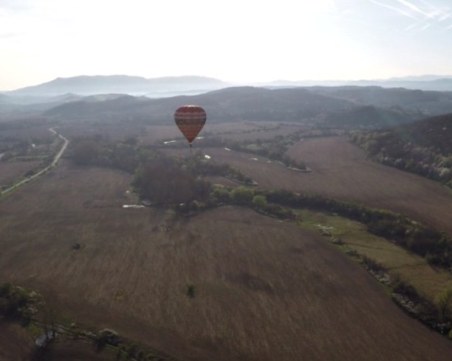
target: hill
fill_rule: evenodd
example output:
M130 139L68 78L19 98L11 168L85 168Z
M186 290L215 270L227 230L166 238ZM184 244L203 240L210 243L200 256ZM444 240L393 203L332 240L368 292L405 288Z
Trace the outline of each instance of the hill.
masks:
M452 92L446 92L427 91L417 90L412 90L401 88L392 88L388 89L380 87L367 87L348 86L344 87L314 87L308 88L311 92L347 100L362 105L369 105L386 108L396 108L427 115L437 115L452 112Z
M445 77L436 78L432 77L433 78L411 77L406 78L397 78L385 80L363 81L358 81L353 83L353 85L378 86L386 88L399 88L414 89L428 91L452 91L452 79Z
M336 113L332 113L327 116L325 120L326 124L331 126L349 128L363 128L367 129L391 127L406 123L410 123L420 115L409 113L400 109L388 109L380 108L370 105L353 107L352 109Z
M398 129L400 136L409 137L411 142L413 142L421 146L434 149L437 152L443 155L452 155L452 113L441 116L426 119Z
M8 103L9 101L8 97L6 95L2 94L0 94L0 104Z
M189 92L203 92L224 87L227 84L217 79L197 76L163 77L146 79L142 77L121 75L113 75L109 76L81 76L66 78L57 78L51 81L45 83L19 89L7 93L16 96L58 96L68 93L72 93L80 95L87 95L111 93L117 93L155 96L159 97Z
M135 98L128 95L106 100L102 99L84 98L79 101L58 106L45 112L46 116L62 119L87 119L101 121L139 121L149 123L165 123L171 120L175 109L182 104L191 103L199 104L204 107L209 115L209 120L213 122L228 121L258 121L297 122L302 124L322 126L370 128L402 124L420 117L419 114L400 109L377 109L377 107L364 107L353 101L332 96L317 93L305 88L277 89L270 89L250 87L232 87L189 97L185 96L157 99Z
M367 132L354 135L353 140L362 147L375 159L385 164L395 166L402 169L426 176L433 179L441 181L452 187L452 113L440 116L426 119L407 125L381 131Z
M224 89L189 97L185 96L157 99L136 98L129 96L125 96L112 100L102 101L95 103L83 99L78 102L61 105L46 112L45 115L66 119L70 118L113 119L121 120L123 119L140 120L152 122L166 122L173 117L174 110L182 104L193 103L202 105L209 114L209 119L213 121L265 120L292 121L297 121L326 112L345 110L353 106L350 102L312 93L304 89L289 89L271 90L262 88L244 87Z

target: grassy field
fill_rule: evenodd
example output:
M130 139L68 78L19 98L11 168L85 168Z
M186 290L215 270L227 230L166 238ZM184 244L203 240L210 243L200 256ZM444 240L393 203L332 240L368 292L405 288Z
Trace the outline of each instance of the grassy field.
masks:
M306 229L315 230L321 233L323 229L332 235L326 239L341 239L344 243L343 247L339 247L344 251L353 250L364 256L368 257L380 264L389 271L389 274L402 280L414 286L420 295L434 303L439 293L445 289L452 288L452 277L451 273L444 270L436 269L430 266L425 259L410 252L384 239L368 233L365 225L359 223L348 219L333 215L306 210L298 211L302 219L300 226Z
M154 209L123 209L122 205L137 202L129 192L130 175L107 169L74 167L67 160L57 169L0 202L0 282L8 281L36 289L43 294L60 319L69 322L73 321L97 328L109 327L130 338L168 353L182 360L371 360L449 360L452 349L452 343L407 316L392 303L381 286L361 267L346 257L315 231L260 215L250 210L236 207L224 207L209 211L192 218L175 218L172 213ZM80 243L80 250L73 249L75 243Z

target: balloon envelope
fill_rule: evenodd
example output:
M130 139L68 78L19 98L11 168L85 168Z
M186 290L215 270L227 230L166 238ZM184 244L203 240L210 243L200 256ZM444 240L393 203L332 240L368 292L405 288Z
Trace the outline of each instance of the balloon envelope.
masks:
M176 124L189 143L191 144L203 127L206 121L207 116L205 111L202 107L195 105L185 105L178 108L175 113L174 116Z

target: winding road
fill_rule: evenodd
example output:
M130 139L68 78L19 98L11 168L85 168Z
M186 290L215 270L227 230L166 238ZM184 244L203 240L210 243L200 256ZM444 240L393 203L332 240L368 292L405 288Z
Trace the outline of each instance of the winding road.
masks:
M64 153L69 143L68 139L56 131L52 128L48 128L50 132L58 136L63 141L63 145L54 157L51 163L47 166L36 173L16 183L12 186L0 192L0 196L5 195L13 191L46 173L46 172L55 167L60 159Z

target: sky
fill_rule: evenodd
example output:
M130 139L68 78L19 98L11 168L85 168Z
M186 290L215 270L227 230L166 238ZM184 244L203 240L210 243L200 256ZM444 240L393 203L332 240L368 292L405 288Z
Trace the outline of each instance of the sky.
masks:
M264 82L275 80L344 80L377 79L427 74L452 75L452 0L190 0L0 0L0 90L9 90L45 82L60 77L121 74L148 77L191 75L202 75L238 83Z

